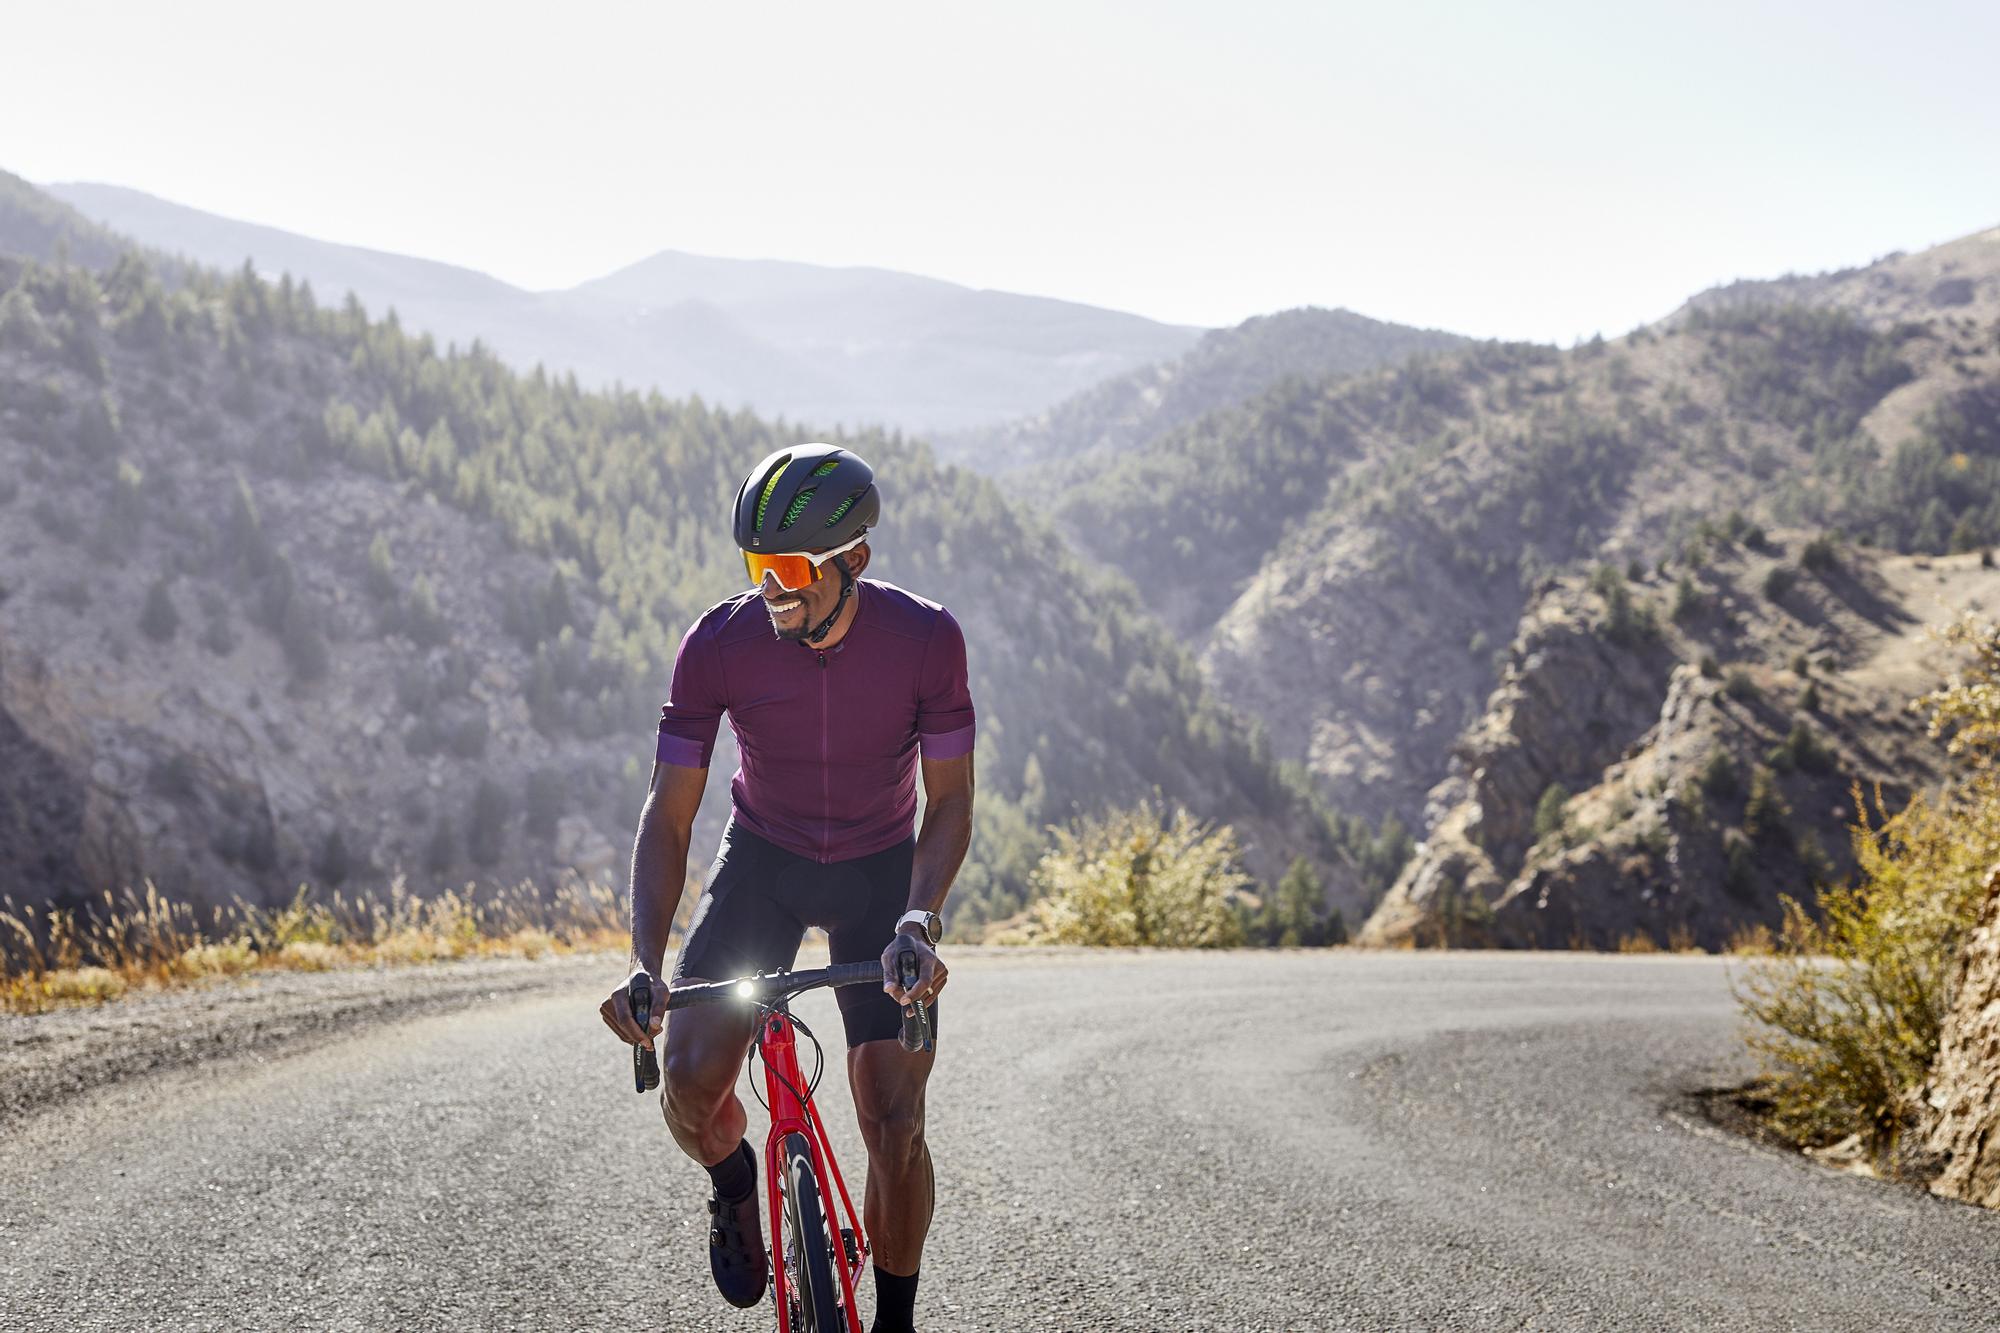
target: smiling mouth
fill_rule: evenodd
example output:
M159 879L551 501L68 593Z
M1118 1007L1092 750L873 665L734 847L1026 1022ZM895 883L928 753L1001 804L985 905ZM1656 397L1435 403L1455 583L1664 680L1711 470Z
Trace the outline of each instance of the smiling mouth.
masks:
M803 605L802 599L795 598L784 601L778 601L766 600L767 610L773 615L782 615L798 609Z

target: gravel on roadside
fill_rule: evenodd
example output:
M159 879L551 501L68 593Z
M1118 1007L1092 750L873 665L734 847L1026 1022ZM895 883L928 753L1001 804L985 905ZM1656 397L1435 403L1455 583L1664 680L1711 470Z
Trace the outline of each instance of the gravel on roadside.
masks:
M495 958L411 966L377 966L314 972L267 971L185 987L132 993L104 1005L66 1008L34 1015L0 1014L0 1126L123 1078L336 1037L359 1026L467 1006L483 1000L585 984L597 978L612 985L625 969L622 955L598 952L525 959Z

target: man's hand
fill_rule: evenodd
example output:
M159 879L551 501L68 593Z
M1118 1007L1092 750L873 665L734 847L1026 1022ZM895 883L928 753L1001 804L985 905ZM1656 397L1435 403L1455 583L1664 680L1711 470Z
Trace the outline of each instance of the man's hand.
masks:
M663 1029L668 987L658 978L647 974L652 989L653 1001L648 1029L642 1031L632 1011L628 993L630 977L620 983L600 1007L600 1014L607 1026L623 1041L630 1045L643 1045L650 1049ZM640 970L631 975L641 975Z
M882 956L884 975L884 990L908 1011L910 1003L933 1000L946 984L948 970L921 932L913 929L897 932ZM896 959L907 950L917 955L919 972L915 984L906 991L899 983Z

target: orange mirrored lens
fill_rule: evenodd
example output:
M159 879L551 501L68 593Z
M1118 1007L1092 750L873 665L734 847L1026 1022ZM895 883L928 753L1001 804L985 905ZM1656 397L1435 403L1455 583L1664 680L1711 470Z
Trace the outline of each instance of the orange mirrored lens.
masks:
M746 569L752 584L761 586L766 570L774 575L781 587L791 591L801 590L822 576L819 569L805 556L796 554L775 554L769 555L744 552Z

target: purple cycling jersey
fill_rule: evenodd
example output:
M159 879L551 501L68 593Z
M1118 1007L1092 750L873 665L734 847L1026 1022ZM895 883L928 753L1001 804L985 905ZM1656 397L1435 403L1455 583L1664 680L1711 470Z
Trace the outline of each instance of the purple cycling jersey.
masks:
M839 642L826 651L775 636L758 590L748 591L708 609L683 637L659 726L657 758L664 763L705 769L709 763L721 716L726 711L739 744L741 765L730 783L734 820L783 849L825 863L872 855L910 837L915 813L918 755L935 760L962 757L973 750L974 718L962 631L948 610L890 584L857 579L855 617Z

